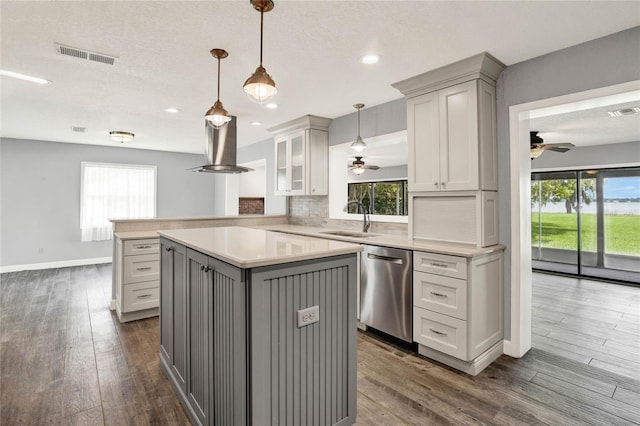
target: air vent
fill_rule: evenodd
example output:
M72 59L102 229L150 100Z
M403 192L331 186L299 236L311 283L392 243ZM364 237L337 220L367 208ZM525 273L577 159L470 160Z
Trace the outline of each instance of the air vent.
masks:
M110 65L114 65L116 57L86 50L74 47L72 47L55 43L56 50L59 54L92 61L106 64Z
M635 114L640 113L640 107L631 107L629 108L624 108L613 111L608 111L608 114L612 117L618 117L622 116Z
M71 126L72 133L73 132L84 133L88 130L87 129L86 127L76 126Z

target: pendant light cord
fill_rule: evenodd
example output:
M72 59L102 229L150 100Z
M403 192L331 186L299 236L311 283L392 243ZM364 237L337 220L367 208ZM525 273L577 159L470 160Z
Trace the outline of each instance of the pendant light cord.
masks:
M360 108L358 108L358 135L356 136L360 137Z
M218 57L218 70L217 93L218 91L217 97L217 101L219 101L220 97L220 57Z
M261 18L260 39L260 67L262 67L262 63L263 45L263 17L264 13L262 9L260 10L261 16L260 14Z

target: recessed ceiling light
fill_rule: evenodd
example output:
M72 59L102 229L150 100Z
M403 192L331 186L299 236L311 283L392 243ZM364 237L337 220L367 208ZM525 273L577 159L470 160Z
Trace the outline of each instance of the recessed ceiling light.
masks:
M262 122L256 121L252 121L250 124L253 126L261 126L262 124Z
M378 62L379 60L379 56L377 55L366 55L361 58L361 62L365 64L374 64Z
M47 84L50 82L46 80L41 78L26 75L10 71L2 70L0 70L0 75L23 80L39 84Z
M274 109L278 108L278 104L274 103L270 103L266 104L266 106L268 109Z
M172 107L164 109L165 112L170 113L178 113L180 110L177 108Z

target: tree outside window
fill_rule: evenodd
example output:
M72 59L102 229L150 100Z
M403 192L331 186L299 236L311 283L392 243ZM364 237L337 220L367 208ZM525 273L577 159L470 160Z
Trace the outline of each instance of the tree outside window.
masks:
M348 183L348 199L359 201L365 206L369 214L402 216L407 215L408 209L408 203L407 180L401 180L397 181L382 181L374 182ZM348 212L355 214L359 213L357 205L350 205Z

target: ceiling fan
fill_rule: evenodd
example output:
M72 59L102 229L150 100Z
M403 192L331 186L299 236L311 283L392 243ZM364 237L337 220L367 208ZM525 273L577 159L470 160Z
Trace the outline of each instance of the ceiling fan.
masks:
M356 156L354 161L352 163L348 168L358 175L362 174L366 170L377 170L381 167L374 165L366 165L364 161L362 161L363 156Z
M531 160L535 159L541 155L543 151L552 151L564 153L571 148L576 146L571 143L566 143L544 144L544 139L537 135L539 131L530 131L530 154Z

